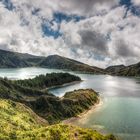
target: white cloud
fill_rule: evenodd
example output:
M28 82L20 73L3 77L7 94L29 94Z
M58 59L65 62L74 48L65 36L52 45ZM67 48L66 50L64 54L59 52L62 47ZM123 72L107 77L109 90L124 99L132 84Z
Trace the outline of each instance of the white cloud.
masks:
M125 19L124 17L126 13L126 8L122 6L118 6L118 0L72 0L68 1L64 0L56 0L52 1L34 0L35 1L29 0L11 0L13 4L16 8L12 11L7 10L1 2L0 5L0 49L7 49L20 52L29 53L46 56L52 54L57 54L72 58L93 65L104 67L111 64L122 64L120 63L128 64L137 62L139 60L140 48L140 42L139 38L140 34L140 18L132 14L129 10ZM58 11L63 13L72 14L76 14L87 17L85 19L78 22L73 21L69 22L64 21L60 26L60 30L63 35L56 39L52 37L43 36L41 25L42 23L42 19L51 20L53 16L53 13ZM52 29L57 30L59 25L55 22L53 23ZM35 16L32 13L35 9L39 9Z
M66 24L65 22L63 23L61 27L62 31L64 34L65 38L69 38L68 43L70 47L76 47L80 49L85 50L86 53L87 49L90 55L92 52L92 60L94 59L95 61L94 55L100 54L99 61L97 57L96 56L96 61L104 66L112 64L119 64L123 63L127 65L130 64L137 62L139 60L140 48L140 43L139 39L140 33L140 24L139 26L140 18L136 16L135 16L128 11L126 18L124 18L126 12L126 8L124 7L118 7L114 9L113 9L107 14L100 16L95 16L87 19L76 24L71 22ZM74 40L79 40L78 44L71 44L69 43L74 42L73 39L74 37ZM104 57L103 63L101 62L100 57ZM83 37L82 31L84 33L84 39ZM92 63L88 61L88 62L92 64Z
M132 3L135 5L139 5L140 7L140 0L132 0Z

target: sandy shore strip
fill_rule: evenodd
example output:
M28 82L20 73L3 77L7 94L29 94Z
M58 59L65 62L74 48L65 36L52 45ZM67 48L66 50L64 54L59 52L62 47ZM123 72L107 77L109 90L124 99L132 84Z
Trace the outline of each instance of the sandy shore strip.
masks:
M81 120L82 119L86 118L86 116L87 116L91 113L93 113L96 109L100 108L103 104L103 100L100 98L98 103L97 103L90 107L90 109L85 111L77 116L78 117L73 117L65 120L63 121L62 122L62 123L67 124L73 124L73 123Z

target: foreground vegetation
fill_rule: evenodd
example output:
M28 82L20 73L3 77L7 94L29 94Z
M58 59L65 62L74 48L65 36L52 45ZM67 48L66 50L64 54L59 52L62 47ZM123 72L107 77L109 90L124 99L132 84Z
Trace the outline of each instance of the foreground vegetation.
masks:
M11 101L11 100L0 99L0 138L1 140L1 135L10 136L12 136L14 131L21 131L25 130L28 131L34 129L32 128L37 128L44 125L47 125L48 123L47 121L43 119L38 116L28 107L23 104Z
M59 124L48 126L48 125L47 121L46 121L35 114L31 109L24 105L20 103L15 102L8 100L2 100L0 99L0 139L3 140L76 140L116 140L114 136L111 135L105 136L102 135L97 132L90 129L85 129L74 126L69 125Z
M6 79L0 79L0 98L5 99L10 99L10 100L22 103L29 107L40 116L47 120L50 124L53 124L61 121L70 117L73 117L82 112L88 109L97 102L98 102L98 95L95 91L91 89L81 90L77 90L66 94L63 98L59 98L53 95L48 93L47 91L43 91L36 89L32 88L28 88L24 86L21 86L12 81L10 81Z
M90 129L85 129L74 126L61 124L56 124L58 125L47 126L49 127L44 127L37 129L32 130L34 131L30 131L26 133L20 133L17 137L18 140L25 140L23 139L30 140L32 139L37 140L68 140L116 140L116 138L112 135L110 135L104 136L100 134L96 131L94 131Z
M61 99L49 93L45 90L46 91L40 89L45 88L49 85L53 86L57 84L68 82L75 80L80 80L79 77L73 76L69 74L59 73L54 73L49 75L43 76L39 76L33 79L34 80L29 80L11 81L7 79L0 78L0 136L0 140L76 140L116 140L114 136L110 135L108 136L104 136L95 131L89 129L85 129L74 126L60 124L61 121L68 118L76 116L88 109L92 106L99 102L99 95L94 90L90 89L81 89L66 93ZM45 85L46 81L51 84ZM59 82L57 78L62 80ZM29 87L28 84L26 86L26 82L29 83Z

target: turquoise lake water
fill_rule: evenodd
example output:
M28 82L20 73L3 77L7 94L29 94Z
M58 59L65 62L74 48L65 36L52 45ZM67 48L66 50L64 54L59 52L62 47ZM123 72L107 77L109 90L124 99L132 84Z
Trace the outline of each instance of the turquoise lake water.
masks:
M116 135L122 139L123 140L140 140L140 80L139 78L117 77L106 75L98 75L82 74L72 73L80 76L83 81L79 83L72 85L56 88L50 90L50 93L51 92L57 96L63 96L65 92L81 88L92 88L100 93L101 98L103 103L94 110L89 113L82 118L75 121L72 123L83 127L85 127L92 128L104 133L112 133ZM61 70L50 69L40 68L22 68L18 69L0 69L0 77L7 77L10 79L26 79L35 77L36 75L49 73L54 72L61 72Z

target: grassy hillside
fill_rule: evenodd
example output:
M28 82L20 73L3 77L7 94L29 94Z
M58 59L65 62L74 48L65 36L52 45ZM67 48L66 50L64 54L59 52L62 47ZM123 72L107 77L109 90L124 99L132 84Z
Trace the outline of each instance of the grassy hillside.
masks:
M33 139L36 140L67 140L116 140L116 139L113 135L109 135L105 136L102 135L96 131L94 131L90 129L85 129L74 126L61 124L56 124L58 125L53 125L48 127L44 127L39 129L36 129L27 133L21 133L18 138L20 140L26 139L27 140Z
M29 88L27 88L14 84L13 82L6 79L4 79L0 78L0 98L6 99L10 99L15 101L24 102L29 100L33 100L39 97L39 96L48 95L48 93L46 92L42 92L42 91ZM49 96L54 96L50 94L49 94Z
M2 100L0 99L0 139L3 140L76 140L89 140L87 139L94 140L115 140L115 137L111 135L107 136L102 135L97 132L90 129L85 129L74 126L60 124L49 126L48 125L47 121L46 121L35 114L31 109L24 105L20 103L15 102L8 100Z
M16 102L14 102L10 100L4 100L0 99L0 139L3 140L1 139L5 140L7 136L11 138L11 140L13 136L14 137L16 131L28 131L34 129L32 128L37 128L45 124L46 125L48 124L47 121L41 118L34 113L31 109L24 105Z

